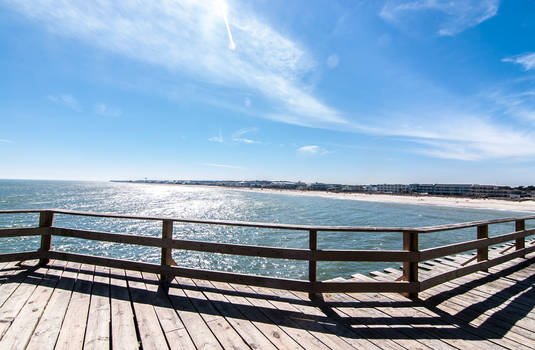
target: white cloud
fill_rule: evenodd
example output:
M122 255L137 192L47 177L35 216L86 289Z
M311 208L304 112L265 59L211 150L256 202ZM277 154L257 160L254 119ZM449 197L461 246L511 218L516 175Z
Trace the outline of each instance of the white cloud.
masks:
M524 69L524 70L528 71L529 70L535 69L535 52L531 52L533 53L528 53L514 56L502 59L503 62L509 62L522 65Z
M103 103L100 103L95 105L95 113L102 116L109 117L117 117L119 116L123 113L120 109L112 107Z
M60 94L58 95L48 95L47 98L48 100L57 104L60 105L67 107L75 111L81 111L80 106L77 100L72 95L68 94Z
M254 139L244 137L244 135L251 133L254 133L258 131L258 129L254 127L250 127L252 128L244 128L237 131L232 135L232 140L236 142L244 143L249 144L259 144L260 142L261 141L252 140Z
M436 26L437 35L446 36L453 36L471 27L475 26L496 15L499 7L499 0L414 0L410 1L398 0L388 0L379 13L379 15L385 20L395 24L410 23L411 27L420 19L416 16L424 16L426 24Z
M224 168L233 169L242 169L242 167L238 166L228 165L228 164L210 163L203 163L202 165L210 167Z
M218 136L214 136L208 139L209 141L219 143L224 143L224 140L220 129L219 132Z
M343 124L347 122L338 111L328 106L314 96L302 81L303 75L314 69L315 63L309 53L298 43L280 33L273 27L263 21L237 0L226 3L222 0L202 1L195 0L146 2L130 1L94 1L4 0L8 5L28 17L44 24L52 32L77 39L136 60L164 67L171 71L187 75L199 81L227 87L256 91L274 102L279 120L290 123L296 121L302 124L314 125L324 123ZM229 50L230 34L232 36L231 46L236 50Z
M475 160L505 158L535 157L535 135L532 131L515 129L506 124L497 123L484 116L468 114L456 111L449 112L433 113L432 117L425 118L425 114L418 116L417 121L403 118L395 118L390 120L390 127L383 125L374 130L375 133L391 136L401 136L403 140L409 141L421 146L414 150L417 153L425 154L433 157L466 160Z
M308 146L303 146L299 148L298 147L297 153L302 156L303 156L323 155L328 153L329 152L316 145L306 145Z
M0 139L0 143L13 143L13 141L8 139Z
M334 54L328 57L326 62L327 66L329 69L333 69L337 67L339 63L339 59L338 55Z

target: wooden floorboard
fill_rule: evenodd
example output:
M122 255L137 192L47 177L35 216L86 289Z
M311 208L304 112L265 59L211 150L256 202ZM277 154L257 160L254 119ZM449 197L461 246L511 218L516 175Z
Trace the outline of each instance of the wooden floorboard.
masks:
M444 349L535 349L535 253L525 259L521 258L490 268L488 272L478 272L441 284L418 294L420 299L415 301L394 293L325 293L322 301L311 302L305 293L175 277L169 284L160 284L159 275L82 264L53 261L42 267L36 265L36 261L26 262L17 267L16 262L0 263L0 349L270 349ZM469 260L472 255L457 255L420 264L419 273L421 279L450 270ZM391 281L400 277L401 271L395 267L367 275L355 274L350 279L365 281ZM490 256L498 254L505 248L490 249Z
M140 340L137 335L135 321L129 293L127 286L125 271L120 269L110 269L110 285L111 307L111 325L112 349L117 350L130 350L139 349L140 345Z
M95 266L82 264L81 265L67 309L58 337L55 348L60 350L81 349L83 348L85 334L89 310L94 274Z
M29 343L27 349L43 350L54 349L65 315L75 282L77 277L80 264L76 263L68 263L65 267L60 279L56 286L42 315L32 335Z

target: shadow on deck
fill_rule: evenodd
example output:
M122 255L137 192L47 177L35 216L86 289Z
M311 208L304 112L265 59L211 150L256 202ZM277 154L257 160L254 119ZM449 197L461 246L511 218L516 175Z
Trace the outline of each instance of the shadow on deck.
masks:
M352 348L424 349L431 348L502 348L527 349L535 347L535 289L535 259L533 255L527 259L517 259L493 268L491 274L480 272L445 283L421 293L421 299L414 301L394 293L325 293L323 301L310 301L304 293L181 278L175 278L167 288L162 287L154 274L55 261L44 267L37 267L34 262L0 264L0 348L132 348L261 348L347 349ZM422 274L447 267L447 261L419 266ZM398 277L394 270L384 273L376 272L374 278L378 280L393 280ZM369 279L368 275L354 275L354 279ZM460 263L453 259L448 263Z

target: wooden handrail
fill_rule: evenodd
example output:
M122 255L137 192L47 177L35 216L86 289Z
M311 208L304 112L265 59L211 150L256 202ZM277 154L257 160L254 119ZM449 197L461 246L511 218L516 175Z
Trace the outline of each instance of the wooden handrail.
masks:
M436 285L473 272L484 271L491 267L535 251L535 246L526 247L525 238L535 234L535 229L526 229L525 221L535 219L535 215L522 217L476 221L456 224L420 227L420 228L297 225L231 221L152 217L106 213L96 213L57 209L22 209L18 210L0 210L0 214L16 214L39 213L39 227L10 228L0 229L0 237L42 236L39 251L0 254L0 261L39 259L40 264L46 264L51 259L55 259L144 271L160 274L162 281L168 281L176 276L246 284L263 287L278 288L308 292L311 298L318 298L320 293L333 292L398 292L413 298L417 297L418 292ZM308 261L308 280L301 280L196 269L176 265L171 254L173 249L248 256ZM309 245L307 249L259 246L177 239L172 238L174 222L187 223L305 231L309 232ZM317 280L317 261L378 261L403 263L403 277L401 281L383 282L338 282ZM54 251L52 245L52 236L60 236L161 248L161 263L157 264ZM151 237L128 234L75 229L53 226L54 214L126 219L162 221L162 237ZM317 240L318 232L358 232L369 233L378 232L403 233L403 250L348 250L318 249ZM418 263L423 261L477 249L476 262L420 281L418 277ZM477 239L443 246L420 250L418 243L419 234L445 231L477 226ZM489 260L488 251L489 246L514 240L515 251ZM515 232L489 237L489 225L515 221Z

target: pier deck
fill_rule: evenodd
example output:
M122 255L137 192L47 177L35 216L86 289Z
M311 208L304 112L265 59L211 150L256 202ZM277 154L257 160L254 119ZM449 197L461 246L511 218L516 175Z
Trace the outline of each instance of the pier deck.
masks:
M311 302L306 293L175 277L166 291L161 288L156 274L54 260L41 267L34 261L27 261L18 266L14 262L0 263L0 349L137 349L195 348L204 349L351 349L490 349L494 348L535 349L535 254L531 253L524 259L518 258L490 268L489 273L480 271L433 287L419 294L420 300L412 300L395 293L324 293L324 302ZM465 254L419 264L420 276L454 268L472 256ZM352 280L394 281L401 276L401 270L389 269L384 272L374 272L373 276L353 275Z

